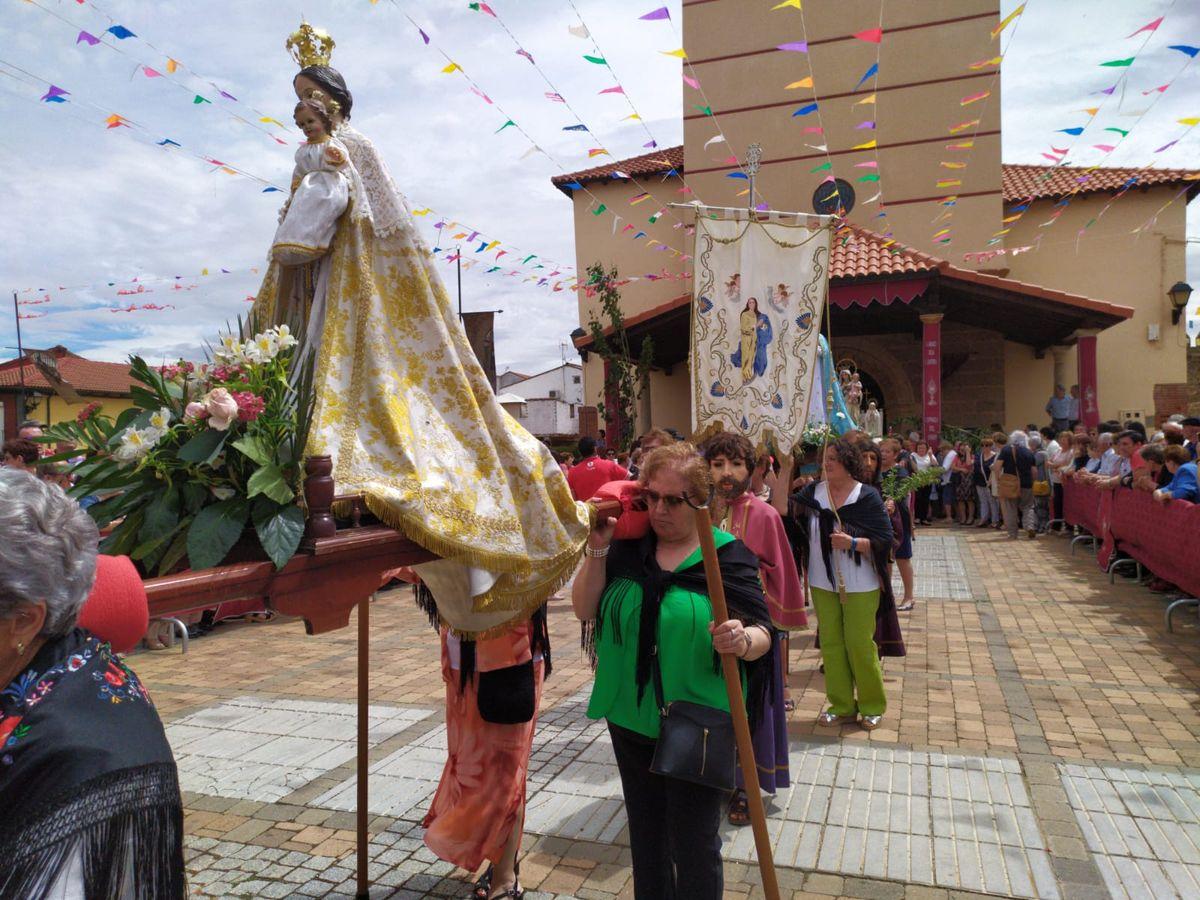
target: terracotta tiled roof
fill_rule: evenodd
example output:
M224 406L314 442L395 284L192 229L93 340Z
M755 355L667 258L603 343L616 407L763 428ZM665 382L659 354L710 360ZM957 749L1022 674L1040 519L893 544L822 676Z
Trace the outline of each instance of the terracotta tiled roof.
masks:
M684 158L684 149L682 145L655 151L635 157L610 163L573 173L552 177L552 183L570 195L570 190L563 186L574 181L583 184L612 177L618 173L634 176L639 176L664 173L674 168L682 173Z
M81 393L114 396L128 396L133 382L127 363L112 363L89 360L73 354L59 346L48 352L53 356L59 373L68 386ZM20 363L16 360L0 363L0 390L21 387ZM52 390L52 385L30 359L25 359L24 364L24 383L29 389Z
M1075 167L1052 167L1033 165L1016 165L1004 164L1002 175L1003 199L1008 202L1030 199L1055 198L1075 193L1107 192L1121 189L1133 178L1137 186L1170 185L1181 185L1187 182L1200 182L1200 170L1166 169L1103 168L1091 170Z
M1119 190L1131 178L1136 177L1138 186L1171 185L1195 182L1200 190L1200 170L1167 169L1102 168L1089 171L1083 168L1004 164L1002 168L1002 190L1005 203L1029 199L1055 198L1074 193L1105 192ZM661 174L673 168L682 173L684 169L684 146L675 146L639 156L552 178L554 184L569 194L564 185L575 180L582 184L612 178L619 173L635 176Z
M1131 318L1134 312L1132 308L1009 278L973 271L893 241L885 248L888 238L857 226L849 226L849 240L844 232L834 237L831 253L831 279L835 282L841 279L877 279L891 275L928 272L936 273L945 278L989 286L1122 319Z
M871 278L936 270L945 261L888 239L879 234L857 226L849 226L849 235L843 233L834 237L831 251L830 274L832 279Z

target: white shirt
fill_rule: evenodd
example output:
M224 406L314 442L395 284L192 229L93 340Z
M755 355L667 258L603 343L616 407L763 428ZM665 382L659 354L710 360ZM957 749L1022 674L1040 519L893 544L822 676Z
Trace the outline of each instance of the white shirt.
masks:
M913 461L914 466L917 471L924 471L936 464L936 459L931 452L923 456L913 453L910 457Z
M953 466L958 459L958 453L954 450L950 450L945 456L941 465L945 469L942 478L942 484L950 484Z
M826 570L821 549L819 518L816 513L810 513L809 532L808 578L811 586L837 593L836 581L839 570L848 593L857 593L878 590L881 586L869 554L859 554L860 563L856 563L852 552L834 549L831 553L832 580ZM814 498L823 509L830 509L827 484L823 482L816 486ZM863 486L860 482L856 484L842 505L852 504L857 501Z

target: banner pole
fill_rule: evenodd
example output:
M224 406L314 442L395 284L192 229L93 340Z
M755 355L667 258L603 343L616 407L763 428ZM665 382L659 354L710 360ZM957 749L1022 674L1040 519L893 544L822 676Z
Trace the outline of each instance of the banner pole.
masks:
M779 900L780 896L755 760L749 722L742 692L742 686L735 656L722 653L719 657L727 690L740 764L743 774L763 891L766 900ZM719 623L728 620L728 612L713 533L712 521L706 505L694 510L707 584L715 621Z

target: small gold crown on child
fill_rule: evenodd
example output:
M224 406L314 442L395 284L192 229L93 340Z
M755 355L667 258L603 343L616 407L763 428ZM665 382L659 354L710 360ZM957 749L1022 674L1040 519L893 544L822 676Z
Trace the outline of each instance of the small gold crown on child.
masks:
M288 37L285 47L301 68L318 65L323 66L329 65L335 44L333 39L325 30L315 28L303 20L298 29Z

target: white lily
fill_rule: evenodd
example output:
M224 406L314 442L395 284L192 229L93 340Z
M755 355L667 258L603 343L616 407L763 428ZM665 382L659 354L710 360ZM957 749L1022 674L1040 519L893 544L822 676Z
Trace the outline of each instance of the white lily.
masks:
M113 453L113 458L120 462L132 462L140 459L150 452L162 437L165 431L152 427L141 429L131 427L126 429L121 438L121 443Z
M170 409L163 407L151 415L149 422L151 427L157 430L164 432L170 427L171 418Z
M276 341L279 350L285 350L295 346L298 342L291 332L289 326L285 324L281 324L275 329Z

